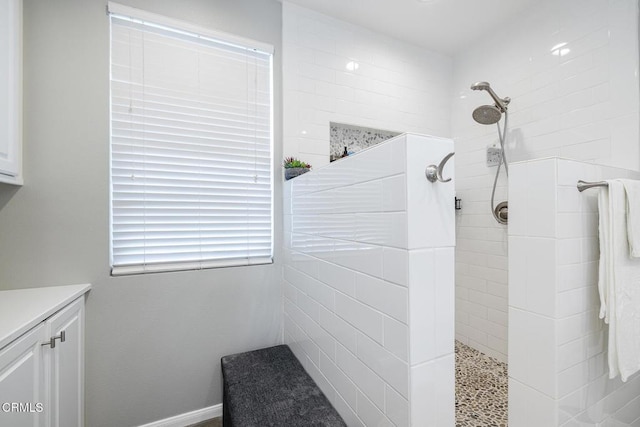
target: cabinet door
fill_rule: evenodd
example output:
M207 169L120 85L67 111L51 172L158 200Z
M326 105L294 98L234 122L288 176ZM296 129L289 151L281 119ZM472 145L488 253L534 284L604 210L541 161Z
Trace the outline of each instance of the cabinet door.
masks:
M22 0L0 0L0 60L0 182L7 182L17 184L22 184L21 172L22 118Z
M84 360L84 329L84 297L81 297L48 320L46 325L51 337L59 337L64 330L65 342L57 338L55 348L45 347L44 355L47 360L46 366L48 371L46 375L50 382L48 389L50 394L47 400L50 411L47 411L48 426L55 427L79 427L83 426Z
M0 425L16 427L37 427L42 426L43 416L43 397L41 391L43 387L42 358L42 348L41 343L44 339L45 333L45 326L41 324L25 334L0 351Z

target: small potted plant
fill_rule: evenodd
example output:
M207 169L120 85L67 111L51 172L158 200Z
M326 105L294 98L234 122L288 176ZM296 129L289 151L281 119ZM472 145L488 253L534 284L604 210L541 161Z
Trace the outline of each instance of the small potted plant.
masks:
M288 180L305 173L311 169L311 165L307 163L297 159L293 157L288 157L284 159L285 176L285 180Z

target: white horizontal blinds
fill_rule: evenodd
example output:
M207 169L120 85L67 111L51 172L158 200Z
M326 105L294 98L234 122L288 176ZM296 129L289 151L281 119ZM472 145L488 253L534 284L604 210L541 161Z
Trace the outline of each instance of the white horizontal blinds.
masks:
M235 45L145 21L111 14L111 171L112 193L112 274L121 274L272 262L271 88L271 54Z

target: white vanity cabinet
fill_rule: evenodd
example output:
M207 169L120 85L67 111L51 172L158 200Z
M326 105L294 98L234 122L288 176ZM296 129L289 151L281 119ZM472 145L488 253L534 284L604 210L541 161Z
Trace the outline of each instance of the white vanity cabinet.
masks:
M45 322L46 330L44 344L48 339L50 343L55 342L55 347L51 349L51 344L43 346L43 353L45 388L44 404L45 426L58 427L78 427L83 425L83 418L84 362L83 358L84 352L84 297L81 297ZM64 337L64 341L60 340Z
M39 421L43 419L38 412L36 404L43 402L44 380L41 342L44 335L45 325L39 325L1 350L0 351L0 425L20 427L31 427L45 425ZM31 404L27 410L36 412L19 412L13 409L12 405L22 403Z
M0 292L0 426L33 427L80 427L84 425L84 295L91 288L88 284L67 286L9 291Z
M0 95L0 182L21 185L23 181L22 174L22 0L0 0L0 54Z

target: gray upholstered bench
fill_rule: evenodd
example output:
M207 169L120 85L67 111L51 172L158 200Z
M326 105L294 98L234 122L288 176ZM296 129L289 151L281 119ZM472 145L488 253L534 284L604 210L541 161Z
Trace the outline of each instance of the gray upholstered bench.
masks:
M286 345L281 345L273 347L222 357L223 388L223 427L302 427L317 426L346 427L345 423L331 404Z

